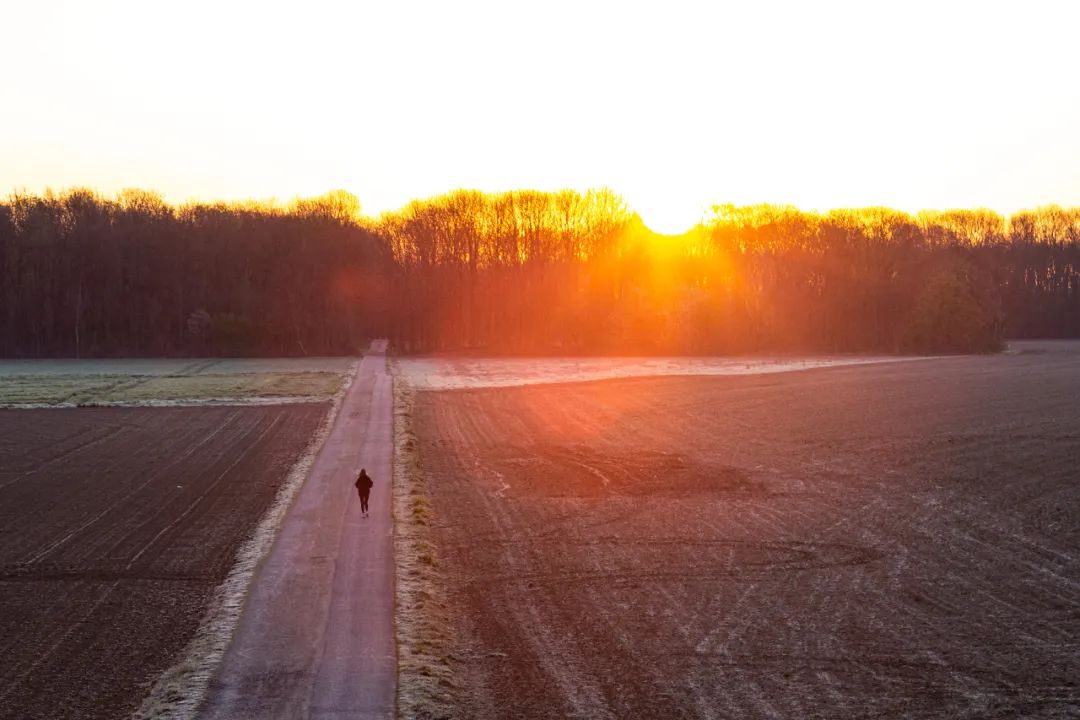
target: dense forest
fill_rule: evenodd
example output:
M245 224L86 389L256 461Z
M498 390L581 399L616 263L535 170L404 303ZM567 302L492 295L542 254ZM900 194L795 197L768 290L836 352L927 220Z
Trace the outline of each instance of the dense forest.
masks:
M619 197L608 191L516 191L494 194L462 190L415 202L375 220L363 217L356 197L341 191L284 205L255 203L169 204L153 193L131 189L111 198L77 188L63 193L16 194L0 202L0 357L32 357L237 354L312 355L354 352L370 337L388 336L400 352L471 350L492 353L544 353L962 352L995 350L1006 337L1080 337L1080 208L1045 207L1004 217L984 209L909 214L880 207L812 214L784 206L716 206L710 219L680 237L653 234Z

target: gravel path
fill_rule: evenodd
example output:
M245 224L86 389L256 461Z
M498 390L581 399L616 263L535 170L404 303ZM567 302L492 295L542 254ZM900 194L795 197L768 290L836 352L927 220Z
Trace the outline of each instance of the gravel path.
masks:
M392 384L386 370L385 341L377 341L363 358L328 437L308 477L287 514L275 543L255 578L236 633L200 714L204 718L385 718L393 716L396 672L393 630L393 544L389 494L392 441ZM362 518L353 482L360 466L365 466L375 482L368 518Z

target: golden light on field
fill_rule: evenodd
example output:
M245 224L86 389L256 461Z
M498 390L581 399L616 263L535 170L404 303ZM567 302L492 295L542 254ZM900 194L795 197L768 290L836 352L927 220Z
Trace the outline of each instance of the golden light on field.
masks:
M1026 3L1021 13L1014 5L983 3L666 3L659 5L565 2L523 5L494 2L151 3L116 1L17 3L4 11L10 32L0 51L8 72L0 131L0 191L88 185L107 192L132 185L160 190L170 199L292 197L341 187L357 194L369 214L461 186L487 190L607 186L622 194L652 228L669 234L687 229L712 203L792 203L809 209L883 204L901 208L985 206L1001 210L1080 199L1080 87L1075 83L1072 32L1080 18L1072 3Z

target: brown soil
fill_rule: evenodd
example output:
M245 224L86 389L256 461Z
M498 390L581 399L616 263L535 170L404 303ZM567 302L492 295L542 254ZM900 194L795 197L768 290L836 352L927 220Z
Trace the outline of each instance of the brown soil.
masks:
M316 403L272 407L146 408L96 408L0 411L0 718L117 718L131 714L154 679L171 663L196 630L212 594L228 573L237 549L269 505L289 468L309 441L328 405Z
M786 718L1073 717L1080 713L1080 482L1080 347L1060 343L1042 351L1000 356L954 358L752 377L643 379L499 389L417 393L415 410L420 460L435 505L437 553L458 615L457 646L450 648L460 686L455 692L459 717L782 717Z

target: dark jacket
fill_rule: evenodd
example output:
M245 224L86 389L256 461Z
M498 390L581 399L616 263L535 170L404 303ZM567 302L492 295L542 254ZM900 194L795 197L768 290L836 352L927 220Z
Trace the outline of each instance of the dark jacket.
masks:
M357 478L355 484L356 488L362 493L368 493L373 486L373 481L363 470Z

